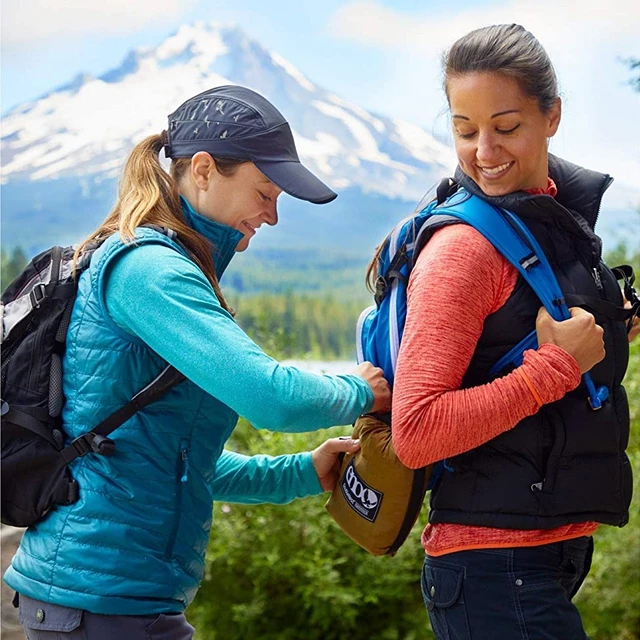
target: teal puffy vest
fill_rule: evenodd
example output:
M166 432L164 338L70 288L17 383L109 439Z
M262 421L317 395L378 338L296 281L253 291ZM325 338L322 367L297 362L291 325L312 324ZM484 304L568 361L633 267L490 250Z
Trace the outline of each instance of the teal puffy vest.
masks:
M238 414L187 379L157 402L137 414L112 434L117 453L111 458L90 454L73 462L71 471L81 487L79 502L53 510L43 521L25 533L21 546L4 578L12 588L33 598L103 614L137 615L183 611L194 597L204 572L204 559L211 523L212 501L208 485L225 442L236 424ZM140 340L118 328L108 315L104 304L104 275L110 261L122 251L135 249L124 245L117 235L109 238L93 256L90 268L81 276L68 334L63 383L66 402L62 419L70 439L81 435L124 404L155 377L167 364ZM151 229L138 229L137 242L162 243L182 252L174 241Z

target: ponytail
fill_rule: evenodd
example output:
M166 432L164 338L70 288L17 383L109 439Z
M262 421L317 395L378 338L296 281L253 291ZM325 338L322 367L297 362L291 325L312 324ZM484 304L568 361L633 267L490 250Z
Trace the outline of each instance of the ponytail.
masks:
M180 201L178 182L190 165L190 158L182 158L172 161L171 175L164 170L159 161L159 154L165 144L165 133L147 137L134 147L126 161L119 187L118 199L113 209L98 228L77 247L74 257L74 266L86 246L94 241L102 241L117 231L124 243L134 242L136 228L146 224L152 224L172 229L188 250L191 258L205 274L223 308L233 315L233 311L227 304L220 289L211 252L211 243L187 224Z

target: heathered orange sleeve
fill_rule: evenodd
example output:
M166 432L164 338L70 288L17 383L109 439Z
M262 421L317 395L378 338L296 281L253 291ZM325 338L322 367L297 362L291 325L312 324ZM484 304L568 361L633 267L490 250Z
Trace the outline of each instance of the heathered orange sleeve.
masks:
M416 468L471 450L512 428L525 417L535 414L541 405L558 400L580 383L580 371L575 359L561 348L548 344L525 352L523 365L511 373L484 385L460 390L462 380L474 353L486 318L503 306L515 287L518 275L514 267L476 230L466 224L457 224L438 230L421 253L411 274L408 288L407 315L398 361L393 392L392 423L393 443L400 460L409 467Z

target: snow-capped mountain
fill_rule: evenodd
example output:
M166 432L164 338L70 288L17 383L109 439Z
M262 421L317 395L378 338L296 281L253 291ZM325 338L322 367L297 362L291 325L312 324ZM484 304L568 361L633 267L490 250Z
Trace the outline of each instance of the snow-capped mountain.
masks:
M290 198L281 198L280 211L283 223L258 235L251 245L270 249L297 248L323 250L329 247L369 254L397 220L411 213L426 191L456 166L454 152L418 125L367 111L316 85L286 59L266 49L235 26L199 23L185 25L154 48L134 48L119 66L97 78L83 74L34 101L17 106L4 115L2 127L2 246L20 245L29 253L55 243L75 243L94 229L115 201L117 175L130 148L145 136L166 129L167 116L186 99L213 86L232 83L248 86L268 97L290 121L302 161L341 195L335 202L319 208ZM610 244L618 237L629 237L633 230L624 226L640 197L637 190L606 199L598 230L612 229Z
M426 188L455 165L451 150L419 127L409 123L372 114L315 85L284 58L267 50L236 27L197 23L183 26L156 48L139 48L131 52L120 66L98 78L82 75L38 100L15 108L4 118L2 145L4 181L25 180L33 181L84 175L116 176L130 147L145 136L166 129L166 116L187 98L213 86L232 83L249 86L269 98L291 122L301 159L337 190L353 187L390 197L416 201Z

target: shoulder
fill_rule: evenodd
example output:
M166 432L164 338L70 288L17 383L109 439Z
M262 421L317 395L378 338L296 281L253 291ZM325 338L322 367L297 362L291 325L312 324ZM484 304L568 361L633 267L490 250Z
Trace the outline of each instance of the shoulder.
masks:
M186 280L208 282L204 274L196 264L181 251L167 243L160 241L129 244L110 261L105 275L109 288L121 285L130 290L140 288L165 288L178 286Z
M414 270L419 272L425 269L429 269L436 265L451 267L467 272L473 273L479 269L483 271L497 269L499 272L507 261L490 242L479 231L467 224L460 223L448 225L436 231L419 255Z

